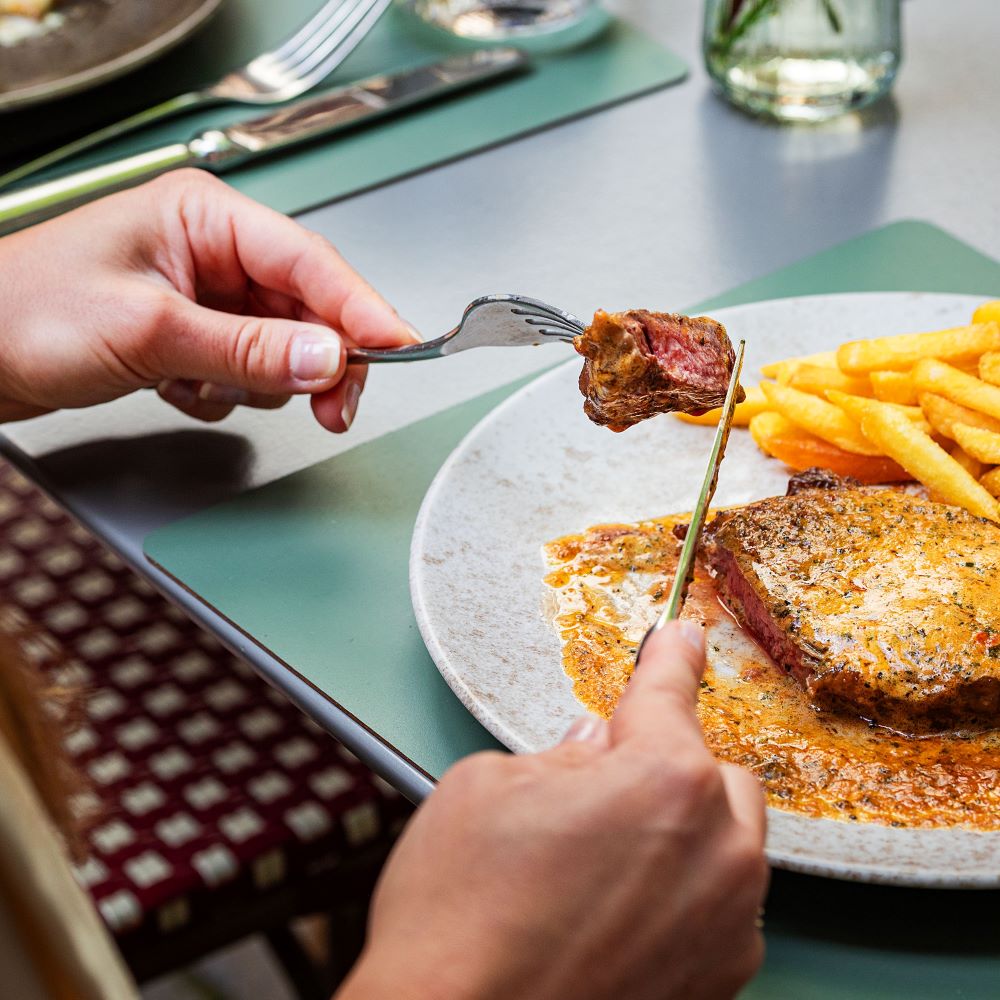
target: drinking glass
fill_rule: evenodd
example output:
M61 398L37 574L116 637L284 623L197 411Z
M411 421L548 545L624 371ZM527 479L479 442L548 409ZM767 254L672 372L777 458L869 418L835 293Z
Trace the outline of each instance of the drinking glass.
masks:
M706 0L703 45L706 67L717 86L731 102L753 113L790 121L820 121L869 104L888 92L897 72L901 57L899 0Z
M511 40L544 33L555 33L574 27L582 21L594 6L594 0L409 0L408 7L426 22L462 37L484 42Z

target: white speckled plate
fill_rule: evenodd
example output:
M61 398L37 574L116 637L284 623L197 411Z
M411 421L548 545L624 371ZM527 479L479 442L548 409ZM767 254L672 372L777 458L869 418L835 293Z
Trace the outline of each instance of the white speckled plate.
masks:
M501 405L470 432L445 463L427 493L416 524L411 555L411 591L423 638L441 673L465 705L498 738L513 751L530 752L553 746L582 710L561 667L558 637L543 614L542 543L600 522L626 522L690 509L698 493L712 431L660 416L617 435L591 424L583 414L577 379L581 361L575 360L540 377ZM770 809L768 855L773 864L795 870L854 880L937 887L1000 887L1000 834L954 829L917 830L803 817ZM734 339L747 338L746 381L753 381L759 364L784 357L828 349L847 339L966 324L978 300L967 296L908 293L866 293L777 300L716 311ZM783 492L789 475L783 465L760 454L745 432L732 434L715 501L731 505Z

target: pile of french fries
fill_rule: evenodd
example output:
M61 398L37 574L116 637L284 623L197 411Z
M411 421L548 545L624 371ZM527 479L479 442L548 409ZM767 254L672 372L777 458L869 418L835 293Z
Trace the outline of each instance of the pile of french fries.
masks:
M771 363L760 369L766 381L746 388L746 400L737 406L733 425L746 427L762 451L798 471L817 465L870 484L919 480L934 500L960 506L975 514L1000 523L1000 321L1000 299L976 308L970 326L848 342L833 351ZM709 425L717 424L721 411L715 410L698 417L678 415L684 421Z

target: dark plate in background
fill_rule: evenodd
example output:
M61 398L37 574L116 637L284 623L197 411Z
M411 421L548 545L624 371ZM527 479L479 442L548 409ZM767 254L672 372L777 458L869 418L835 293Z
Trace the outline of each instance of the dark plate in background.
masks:
M218 8L221 0L67 0L56 9L65 19L63 24L41 35L0 50L0 112L75 92L108 80L150 60L188 37Z

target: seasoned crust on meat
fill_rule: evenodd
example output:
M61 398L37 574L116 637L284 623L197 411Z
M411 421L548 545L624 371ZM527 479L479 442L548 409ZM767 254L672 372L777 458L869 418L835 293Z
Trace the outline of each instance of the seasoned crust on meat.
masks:
M808 489L793 496L769 498L720 515L706 528L705 553L722 599L776 662L799 681L818 707L849 712L911 734L1000 724L1000 527L956 507L939 504L899 491L846 488Z
M676 411L695 413L723 405L736 357L724 326L708 318L635 310L612 314L598 310L591 325L574 342L577 351L586 358L580 378L580 388L585 398L584 410L591 420L618 432L657 413ZM737 401L746 398L741 387Z
M786 491L786 496L794 496L808 489L831 489L860 488L863 484L852 476L841 476L826 468L810 467L790 477Z

